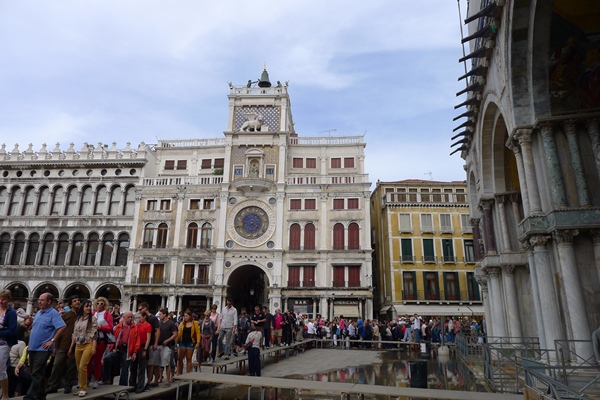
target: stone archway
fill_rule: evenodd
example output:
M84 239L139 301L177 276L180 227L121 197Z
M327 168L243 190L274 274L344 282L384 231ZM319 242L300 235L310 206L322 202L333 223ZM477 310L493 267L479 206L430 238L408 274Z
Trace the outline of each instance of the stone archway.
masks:
M122 295L120 289L116 285L112 284L105 284L98 288L95 295L95 298L102 296L106 298L109 302L110 306L114 305L116 301L117 302L121 303Z
M9 285L5 288L11 292L11 299L14 303L16 301L20 302L22 307L26 308L29 295L29 291L27 287L23 284L19 282L15 282Z
M66 300L70 297L74 295L76 295L80 297L80 299L89 299L91 298L89 289L85 284L81 283L73 283L67 287L64 293L64 300Z
M233 298L233 304L237 309L239 314L244 306L250 315L255 305L268 305L268 294L269 280L267 274L259 267L252 265L244 265L239 267L231 273L228 279L227 297Z
M59 291L57 287L53 284L49 283L43 283L38 286L34 291L34 311L37 311L38 307L37 306L37 300L41 294L46 293L51 293L54 298L52 302L52 305L54 308L59 300Z

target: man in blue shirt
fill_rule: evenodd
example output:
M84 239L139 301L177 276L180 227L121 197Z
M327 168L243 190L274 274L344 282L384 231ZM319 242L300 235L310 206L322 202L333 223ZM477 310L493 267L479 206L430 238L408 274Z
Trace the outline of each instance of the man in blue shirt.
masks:
M29 356L32 380L28 393L24 396L24 400L42 400L46 399L44 379L46 366L48 360L53 350L54 343L65 328L65 323L58 312L52 306L53 296L49 293L42 293L38 300L39 310L35 316L29 340Z

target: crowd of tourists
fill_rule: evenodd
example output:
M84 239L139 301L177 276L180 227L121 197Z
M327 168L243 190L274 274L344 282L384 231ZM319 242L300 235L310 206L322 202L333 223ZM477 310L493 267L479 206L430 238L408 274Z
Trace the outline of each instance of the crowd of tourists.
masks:
M175 313L163 308L155 312L150 312L148 303L140 303L135 311L121 311L118 303L110 305L106 298L82 299L75 295L53 307L54 299L50 293L40 294L35 314L27 315L17 300L11 304L11 291L0 291L0 385L2 400L21 395L27 400L44 400L47 394L63 391L83 397L103 384L113 384L118 375L118 385L134 387L138 394L160 385L167 388L172 384L174 375L195 370L200 372L202 364L211 364L220 357L225 360L247 354L250 376L261 376L260 349L288 345L311 338L326 339L326 344L343 348L388 348L403 342L453 342L458 332L474 338L485 336L485 321L447 317L445 321L437 317L425 318L416 315L399 317L389 321L336 317L331 321L318 314L313 318L297 311L276 309L272 314L266 306L256 306L252 311L241 307L240 314L229 297L221 310L215 303L207 310L188 310Z

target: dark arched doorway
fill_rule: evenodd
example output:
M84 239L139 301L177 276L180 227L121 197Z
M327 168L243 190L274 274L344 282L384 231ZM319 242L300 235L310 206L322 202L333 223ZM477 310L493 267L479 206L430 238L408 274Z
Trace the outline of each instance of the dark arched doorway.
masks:
M36 312L38 311L37 300L41 294L46 293L51 293L54 298L52 302L52 305L54 308L59 300L59 291L57 287L53 284L49 283L39 285L34 292L34 299L37 301L34 301L34 306L33 310Z
M258 267L250 265L246 265L238 268L232 272L228 280L227 297L233 298L233 304L237 309L239 314L244 306L247 309L248 313L252 313L255 305L268 305L268 287L269 285L268 278L264 271Z
M29 294L28 288L22 283L17 282L10 284L6 289L11 291L12 302L16 301L20 302L22 307L25 308L27 305Z
M110 306L114 305L116 302L121 303L121 292L118 287L112 284L107 284L102 286L97 290L95 298L102 296L106 298L109 302Z
M64 295L64 300L68 300L70 296L77 295L82 300L86 299L90 299L90 292L87 286L82 283L74 283L72 284L66 288Z

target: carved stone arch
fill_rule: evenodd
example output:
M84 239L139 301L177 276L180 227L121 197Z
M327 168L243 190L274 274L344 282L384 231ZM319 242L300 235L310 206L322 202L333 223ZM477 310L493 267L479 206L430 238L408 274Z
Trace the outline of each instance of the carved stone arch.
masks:
M254 261L245 260L231 266L224 276L224 281L227 282L227 297L233 298L233 304L240 313L242 307L245 307L250 313L255 305L268 305L268 296L269 288L274 280L272 273L268 268Z
M479 136L479 143L481 162L481 174L478 181L482 183L480 189L481 195L494 195L494 166L493 162L494 156L494 146L491 145L494 143L494 128L499 110L497 104L494 102L487 102L482 113Z
M63 297L66 301L70 296L77 295L79 296L81 300L87 299L91 299L91 292L90 288L85 282L76 281L71 283L65 288Z
M60 290L58 285L52 282L48 281L43 281L36 286L31 292L35 300L40 297L38 296L43 293L51 293L54 297L53 305L55 305L58 299L61 298L62 294Z
M123 297L122 290L119 284L115 282L105 282L97 288L95 292L94 298L104 297L108 300L110 305L114 305L115 302L120 302Z
M22 302L23 309L25 308L27 299L31 296L31 290L28 284L24 281L13 281L4 288L11 291L12 301L18 300Z

